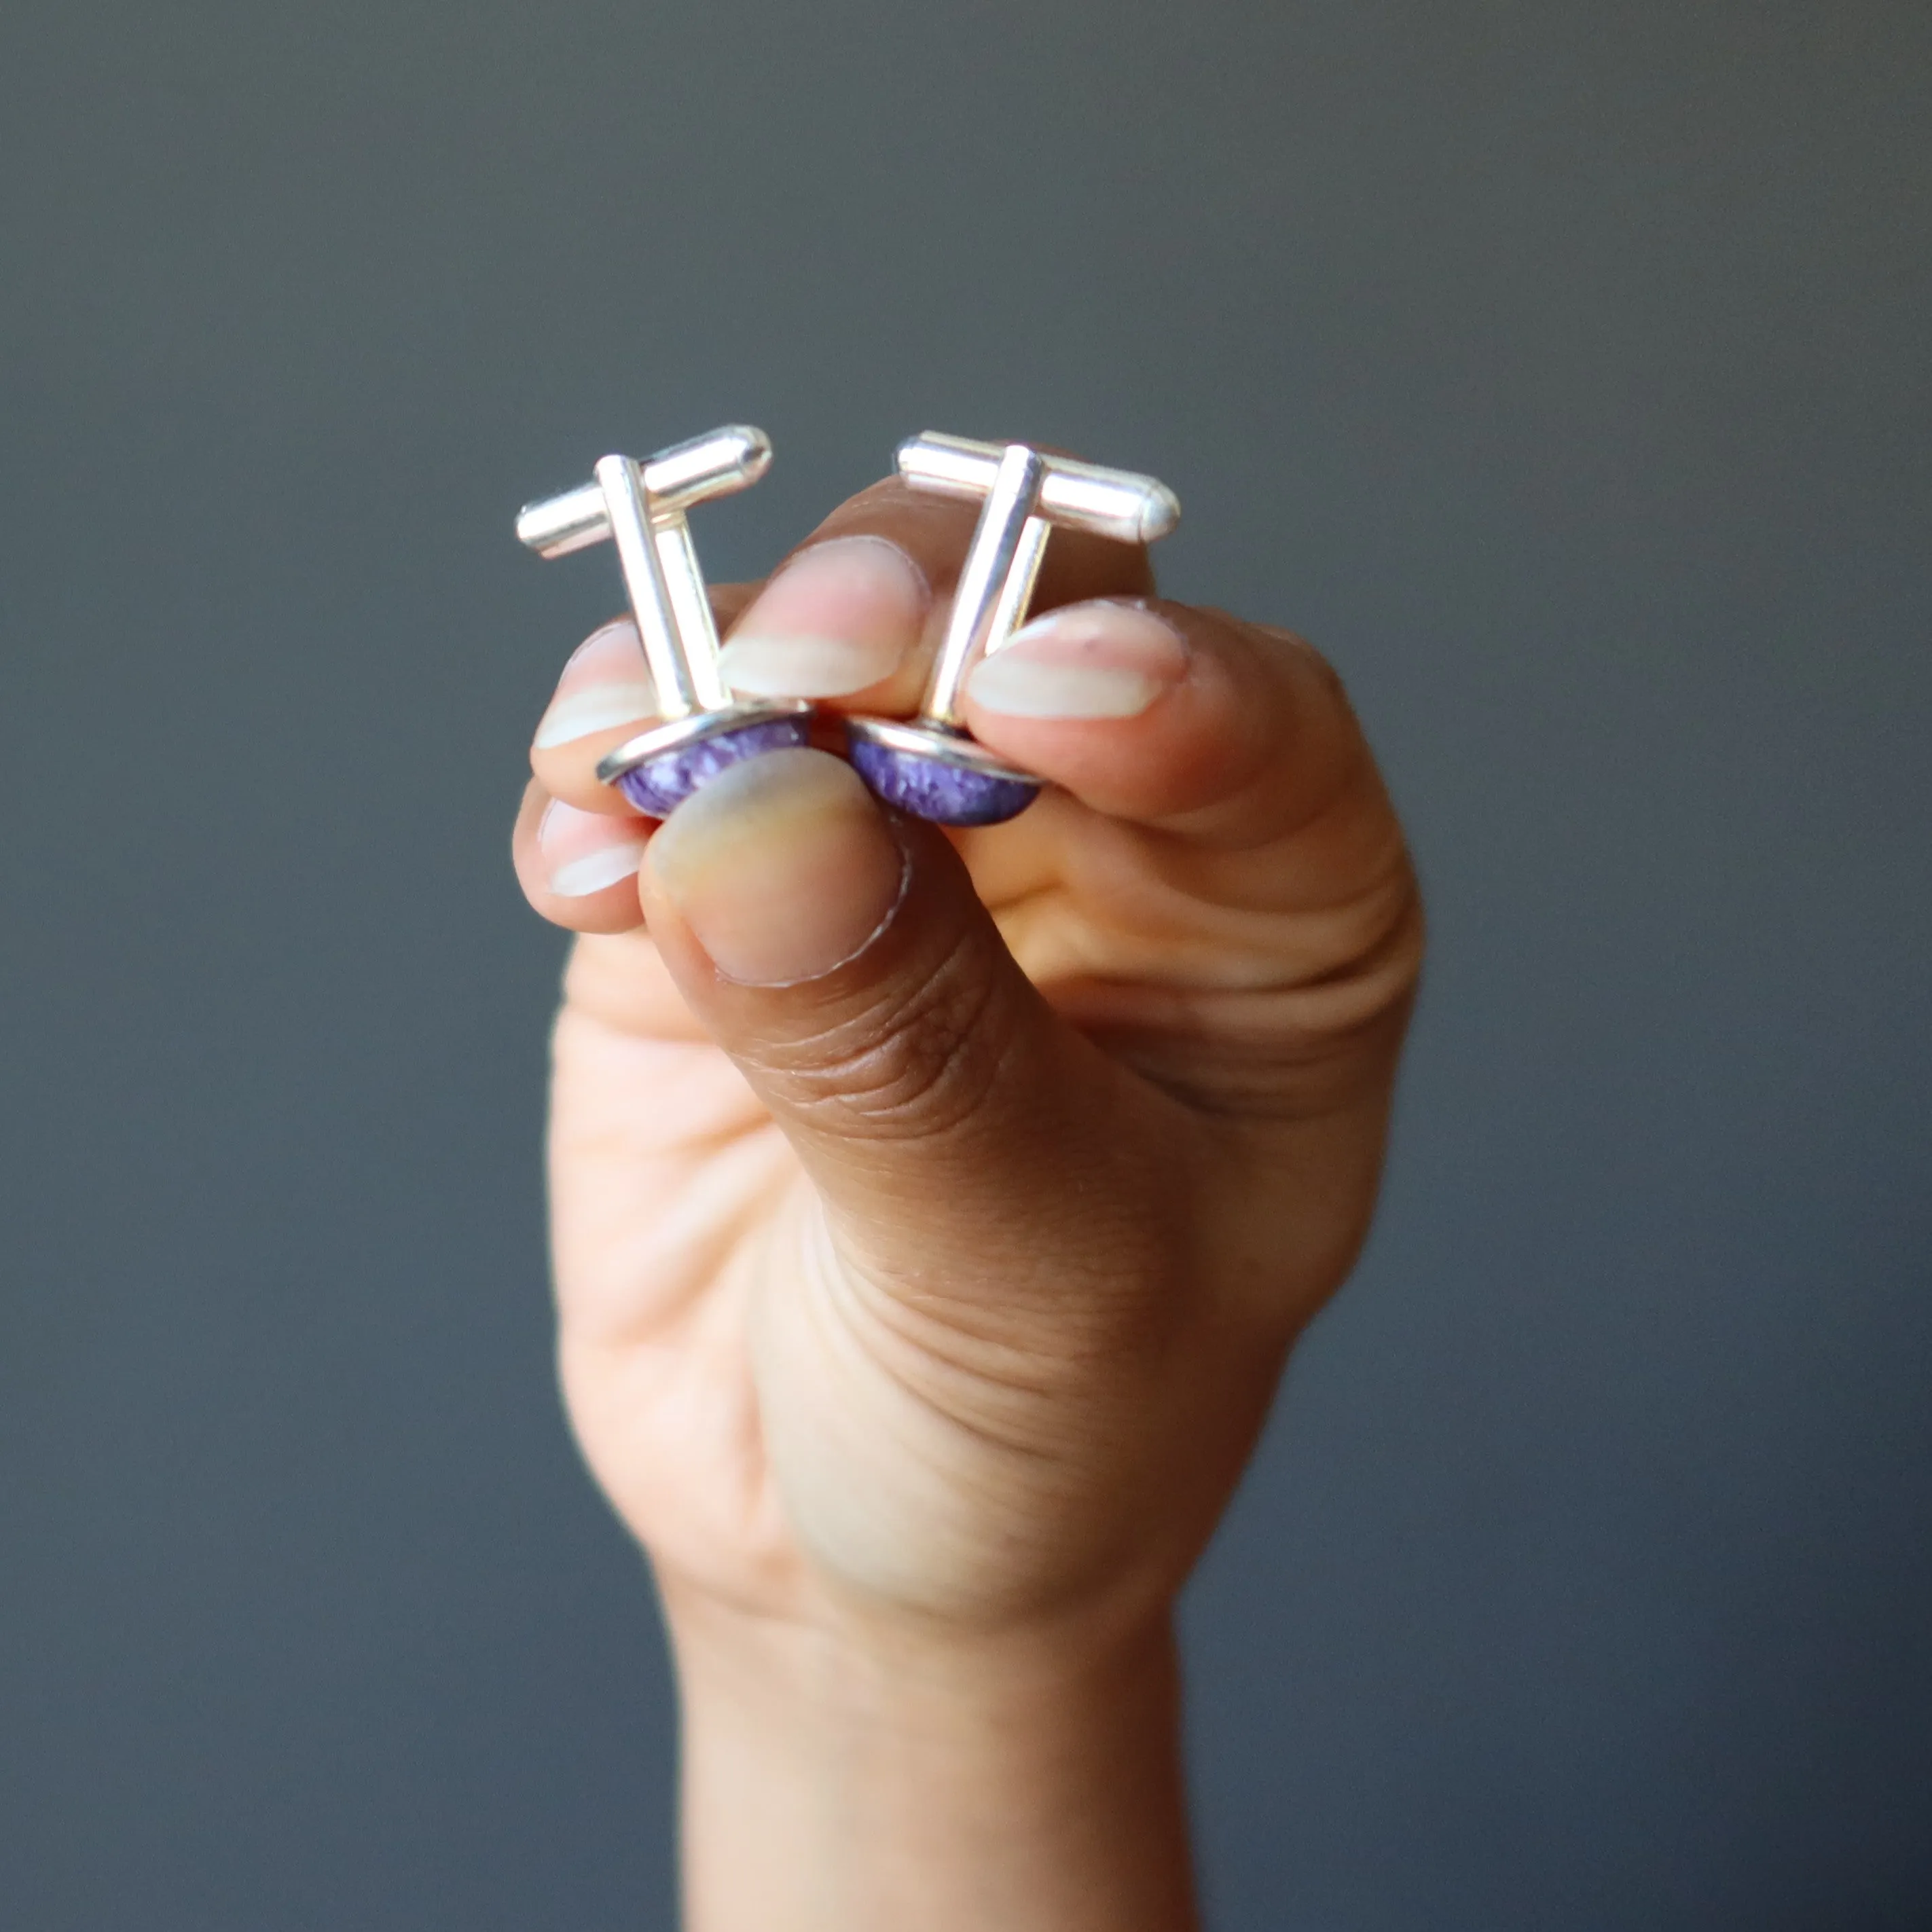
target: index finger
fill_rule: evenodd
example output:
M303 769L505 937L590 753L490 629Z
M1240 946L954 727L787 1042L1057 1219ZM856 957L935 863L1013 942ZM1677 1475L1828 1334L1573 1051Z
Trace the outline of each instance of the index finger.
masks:
M879 482L839 506L782 562L726 635L726 670L735 687L762 695L809 696L835 710L905 716L916 710L978 518L974 504L915 490L897 477ZM1154 580L1145 548L1061 529L1048 542L1031 608L1039 614L1094 598L1145 596ZM900 568L921 587L916 598L901 598L889 616L855 572L821 565L864 551L868 544L885 545L904 560ZM863 634L868 649L861 681L824 673L823 639Z

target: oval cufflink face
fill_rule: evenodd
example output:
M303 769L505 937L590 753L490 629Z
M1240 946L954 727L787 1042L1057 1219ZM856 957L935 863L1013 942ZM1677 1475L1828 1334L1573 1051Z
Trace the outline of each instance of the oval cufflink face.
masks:
M1004 822L1024 810L1040 794L1040 784L1023 776L989 770L920 751L902 748L855 734L849 740L850 760L874 794L890 806L931 822L960 827L986 826Z
M807 746L809 738L809 718L802 716L771 719L698 739L689 744L662 753L620 774L615 781L617 789L634 807L650 817L665 818L694 791L730 766L770 752Z
M876 796L898 808L935 823L963 826L993 824L1013 817L1032 802L1043 787L1033 775L993 755L962 731L914 720L852 716L844 721L850 760Z
M617 746L598 762L596 772L599 782L616 788L637 809L653 817L666 817L684 798L727 766L755 756L808 743L813 706L803 700L770 700L735 704L716 712L688 716L653 725Z

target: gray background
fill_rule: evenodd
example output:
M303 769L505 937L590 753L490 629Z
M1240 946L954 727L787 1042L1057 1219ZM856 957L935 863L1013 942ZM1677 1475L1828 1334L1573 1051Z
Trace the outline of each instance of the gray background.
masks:
M1931 1018L1928 10L1921 4L219 4L10 0L0 22L0 1923L28 1930L667 1927L671 1918L669 1694L642 1569L578 1468L551 1389L536 1160L544 1027L562 944L520 907L503 850L527 730L563 655L616 596L604 566L538 566L510 540L513 511L610 447L645 449L730 418L772 431L773 475L699 533L715 575L754 572L918 428L1036 435L1166 476L1188 504L1168 584L1312 634L1348 676L1420 850L1436 936L1380 1228L1356 1283L1320 1326L1189 1612L1198 1804L1212 1917L1230 1928L1899 1928L1932 1924Z

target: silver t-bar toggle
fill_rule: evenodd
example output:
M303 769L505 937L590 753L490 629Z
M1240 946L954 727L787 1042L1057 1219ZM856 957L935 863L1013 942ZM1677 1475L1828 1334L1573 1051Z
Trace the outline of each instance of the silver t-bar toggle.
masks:
M1023 444L999 446L928 431L902 445L897 456L901 475L915 489L984 502L920 714L922 721L956 730L962 723L961 698L967 675L980 659L998 650L1024 620L1052 527L1075 529L1118 541L1144 544L1166 535L1179 520L1179 503L1172 492L1154 477L1044 454Z
M1041 790L1039 778L993 756L964 730L961 699L969 674L980 659L1002 649L1025 620L1051 530L1074 528L1118 541L1143 544L1166 534L1178 521L1179 505L1171 491L1152 477L1047 455L1026 445L986 443L928 432L902 445L897 456L902 476L913 488L981 502L982 507L920 710L910 720L853 715L845 722L851 760L873 791L891 806L937 823L962 826L997 825L1022 812Z
M720 668L720 648L707 592L689 534L685 513L698 503L756 484L770 464L771 446L761 430L731 425L668 449L644 461L609 454L596 464L594 482L525 507L516 521L521 542L546 559L561 556L606 540L613 540L664 722L725 710L733 701Z

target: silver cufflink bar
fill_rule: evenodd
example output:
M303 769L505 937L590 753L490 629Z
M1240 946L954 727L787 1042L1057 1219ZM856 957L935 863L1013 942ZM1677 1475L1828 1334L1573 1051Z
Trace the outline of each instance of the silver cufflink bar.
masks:
M1142 545L1168 534L1180 518L1175 496L1154 477L1045 454L1027 444L991 444L928 431L900 446L898 468L912 488L982 503L944 634L916 716L908 720L854 716L844 721L851 763L880 800L909 814L950 826L990 825L1016 816L1039 794L1041 781L990 754L970 737L962 720L964 684L976 664L1004 646L1025 620L1051 532L1059 527ZM724 682L718 637L686 519L695 505L755 484L770 464L770 443L760 430L730 425L640 460L615 454L599 459L590 483L525 507L516 522L519 539L547 560L609 541L614 543L658 700L661 722L628 740L599 762L596 774L644 813L662 818L716 772L746 758L808 742L812 704L804 699L737 700Z
M1024 620L1052 530L1072 528L1120 542L1145 544L1168 533L1179 520L1178 500L1155 478L1044 454L1026 444L996 445L927 431L901 446L897 458L902 477L914 489L982 502L982 508L962 570L948 622L917 715L910 721L853 716L846 722L851 761L876 794L902 811L941 824L966 826L1000 823L1024 809L1041 789L1038 779L986 753L968 734L963 720L964 686L975 664L1001 649Z
M622 744L598 763L598 778L618 788L638 811L661 818L717 772L748 758L807 742L811 704L805 699L736 700L722 676L720 644L705 583L690 536L686 513L698 503L752 487L770 467L771 444L760 429L730 425L663 451L644 461L614 454L598 460L592 483L525 507L516 522L519 539L545 559L559 557L607 540L614 543L656 693L661 722Z

